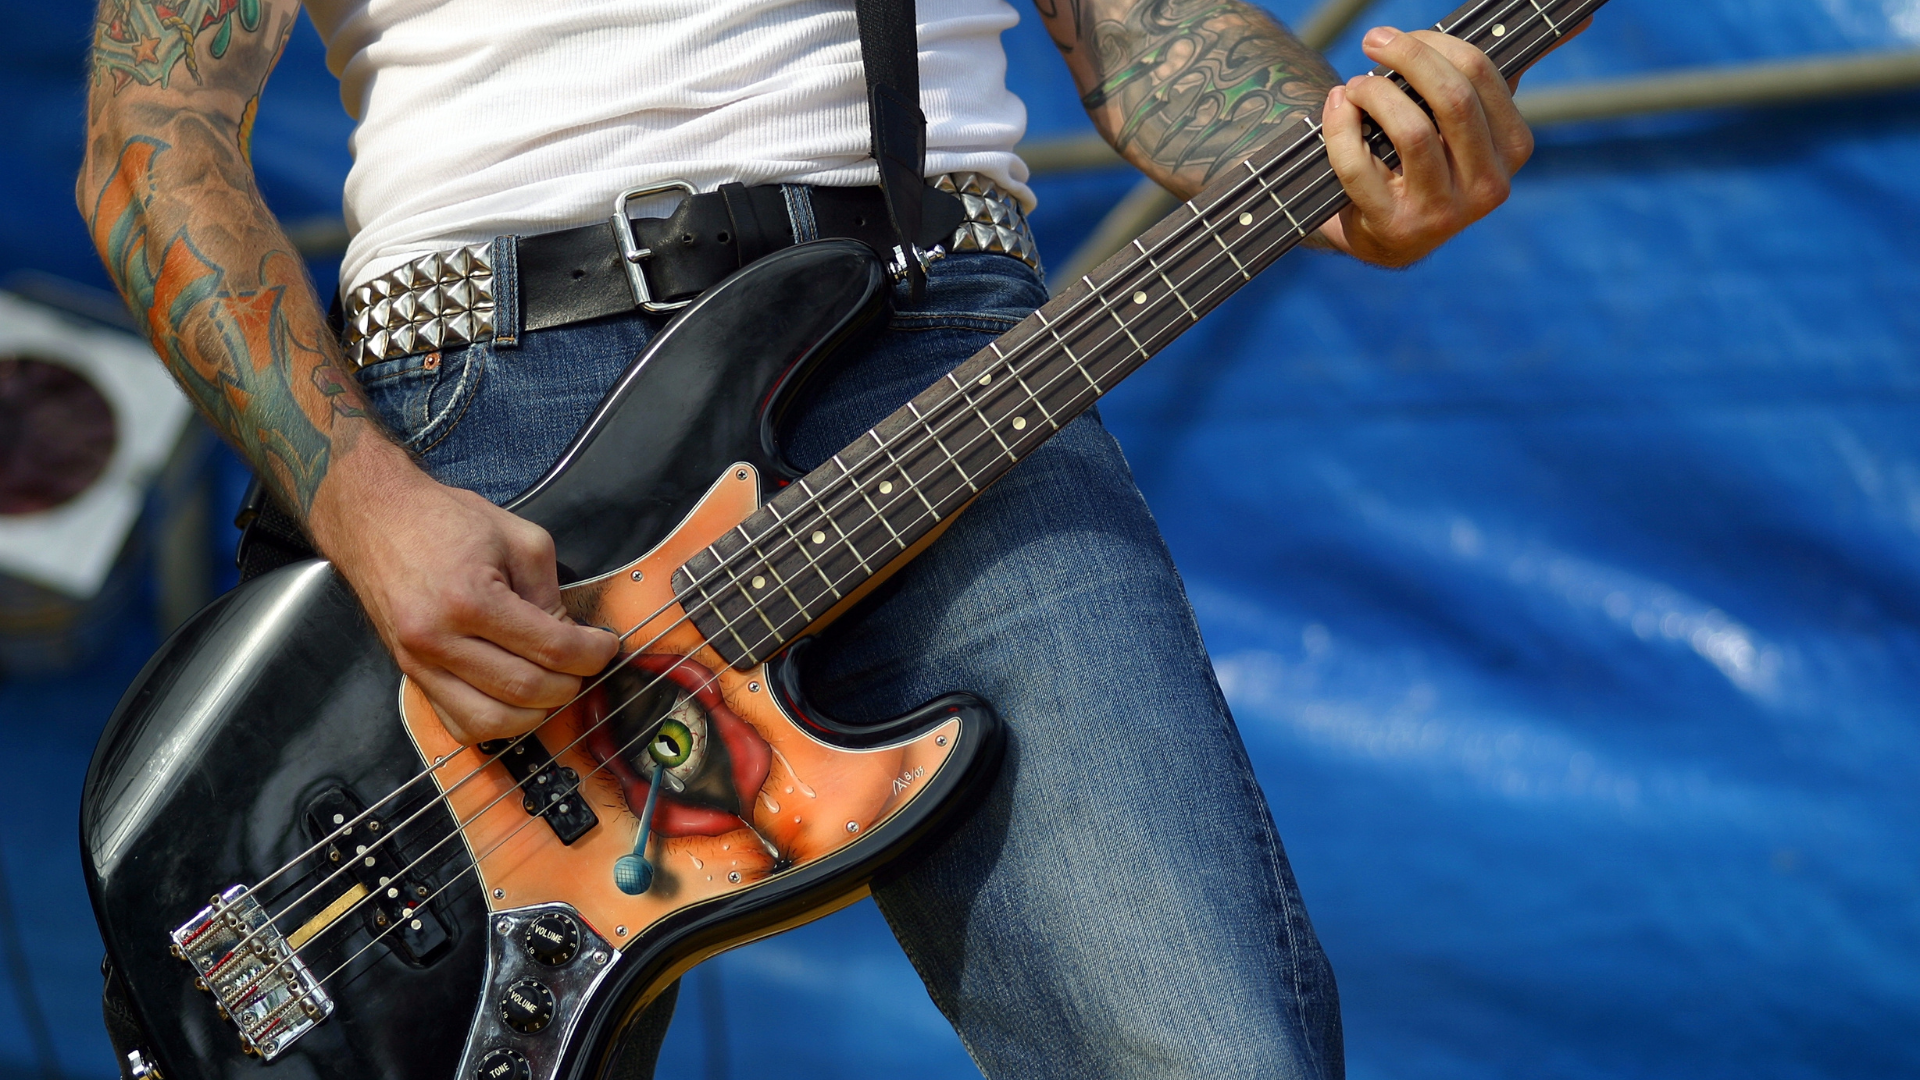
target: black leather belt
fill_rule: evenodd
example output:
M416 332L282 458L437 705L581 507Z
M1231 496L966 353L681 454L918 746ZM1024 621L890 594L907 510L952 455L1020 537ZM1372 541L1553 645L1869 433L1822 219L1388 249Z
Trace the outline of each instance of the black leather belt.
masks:
M803 240L838 237L862 241L893 262L893 232L879 187L747 186L734 183L700 195L682 183L632 190L618 199L619 212L603 222L534 236L509 238L424 255L366 281L341 298L341 333L347 361L353 368L417 353L634 311L671 312L754 260ZM1038 268L1032 238L1017 202L979 174L946 174L932 180L922 202L922 226L914 241L922 248L1006 253ZM668 217L629 219L624 209L632 200L673 190L689 192ZM513 262L512 286L493 263L503 258Z
M519 239L518 274L523 329L536 330L632 310L636 305L636 285L627 268L632 265L641 275L651 306L662 311L697 296L742 267L796 242L787 200L780 186L748 187L737 183L685 198L669 217L629 219L637 258L629 262L612 221ZM808 192L817 238L854 238L885 254L892 245L892 234L880 188L811 188ZM966 216L956 196L929 189L918 243L927 250L948 240Z

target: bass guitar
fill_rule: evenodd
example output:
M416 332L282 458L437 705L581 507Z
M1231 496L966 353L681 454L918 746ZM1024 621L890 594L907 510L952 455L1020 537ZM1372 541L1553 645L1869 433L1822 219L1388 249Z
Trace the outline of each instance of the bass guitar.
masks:
M624 1027L677 977L707 956L822 916L867 894L873 880L962 816L994 774L1003 733L989 703L957 691L880 725L844 725L808 703L800 676L808 639L934 540L978 493L1346 204L1316 123L1304 120L813 471L790 469L777 442L783 414L811 380L886 315L892 276L870 249L846 240L798 245L749 265L678 314L626 371L554 467L509 507L553 534L572 617L622 631L622 654L569 705L523 736L467 747L450 737L417 687L403 678L327 563L301 562L248 581L190 619L151 658L111 718L88 771L82 806L83 861L99 928L145 1040L129 1064L134 1073L187 1080L277 1072L322 1080L557 1080L604 1076ZM1473 0L1438 27L1481 47L1509 76L1523 69L1605 0ZM1393 163L1391 142L1369 126L1374 152Z

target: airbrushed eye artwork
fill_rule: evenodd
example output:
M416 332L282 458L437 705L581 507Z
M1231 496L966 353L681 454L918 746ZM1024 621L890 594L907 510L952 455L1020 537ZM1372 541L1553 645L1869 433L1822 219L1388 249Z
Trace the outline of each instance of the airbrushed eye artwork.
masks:
M810 889L822 864L848 865L895 841L891 822L937 788L970 726L987 723L956 706L925 714L886 739L850 744L775 690L774 667L732 667L688 617L673 583L674 571L758 505L758 478L749 468L731 468L671 538L634 564L564 590L568 613L581 624L625 628L631 654L585 686L579 698L525 735L472 747L454 741L416 683L404 681L401 706L408 732L431 769L481 875L487 905L500 912L562 902L616 948L643 948L662 924L715 901L763 888ZM851 889L833 903L850 903L865 891Z

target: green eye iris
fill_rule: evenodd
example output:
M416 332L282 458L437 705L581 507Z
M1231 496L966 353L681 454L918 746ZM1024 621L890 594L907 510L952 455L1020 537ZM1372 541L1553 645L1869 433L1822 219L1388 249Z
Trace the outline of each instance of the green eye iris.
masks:
M686 726L677 720L667 719L662 724L661 728L648 748L649 755L668 768L676 767L688 760L693 744L692 734Z

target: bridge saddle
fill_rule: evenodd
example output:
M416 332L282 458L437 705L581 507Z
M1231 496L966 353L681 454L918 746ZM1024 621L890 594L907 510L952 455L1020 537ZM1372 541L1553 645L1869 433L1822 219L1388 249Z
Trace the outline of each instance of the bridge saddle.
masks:
M306 965L290 947L257 901L237 884L213 898L212 903L171 933L174 954L189 963L199 976L198 985L213 995L222 1013L237 1027L244 1051L271 1061L333 1012L334 1006Z

